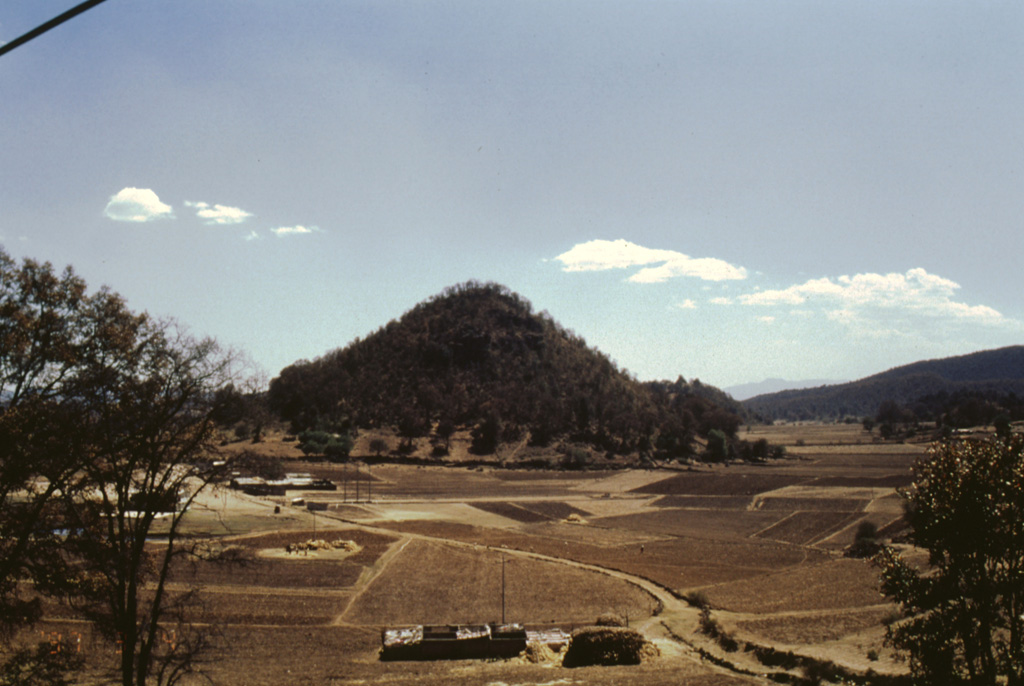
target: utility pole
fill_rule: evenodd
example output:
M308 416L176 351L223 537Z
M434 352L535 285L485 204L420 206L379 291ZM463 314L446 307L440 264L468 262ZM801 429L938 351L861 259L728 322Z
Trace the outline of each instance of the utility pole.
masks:
M502 588L501 592L502 606L502 624L506 624L506 578L505 567L506 561L504 552L502 554L501 562L502 580Z

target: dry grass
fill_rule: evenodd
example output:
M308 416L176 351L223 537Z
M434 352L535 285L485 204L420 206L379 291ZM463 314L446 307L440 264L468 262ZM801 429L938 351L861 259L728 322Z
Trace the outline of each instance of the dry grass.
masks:
M728 496L751 496L807 481L809 477L803 477L765 472L757 473L745 473L739 470L729 470L728 473L718 472L713 473L701 472L680 474L637 488L633 492L656 495L705 495Z
M799 545L809 545L821 539L826 538L854 522L862 518L859 514L844 512L816 512L798 511L791 514L776 524L758 533L759 538L767 539Z
M351 593L325 592L322 588L315 592L241 592L211 588L202 593L202 608L193 616L196 621L213 623L221 627L229 624L247 626L269 625L274 626L293 626L327 625L345 609L351 597Z
M364 567L373 564L394 540L390 537L354 529L346 530L333 530L316 534L310 530L279 532L227 539L225 543L248 551L239 562L190 562L183 560L176 564L172 577L177 582L210 586L260 587L306 589L322 588L343 589L352 586L360 576ZM256 552L265 549L281 550L289 543L296 543L325 535L333 539L341 537L352 540L362 549L340 560L286 559L273 560L257 557Z
M836 559L813 565L805 565L780 573L774 573L721 585L704 591L713 606L736 612L759 614L769 614L787 611L819 611L871 607L884 601L878 590L878 574L867 561L852 559Z
M439 521L407 521L384 524L390 529L456 540L486 546L514 548L606 567L645 577L672 589L679 590L759 576L809 562L819 562L825 558L825 554L775 543L753 539L718 540L686 538L651 539L641 537L631 544L609 546L581 542L569 537L555 538ZM579 532L601 537L602 531L591 526L581 527L563 524L566 533Z
M683 537L729 540L737 538L744 538L781 520L788 513L765 511L660 509L654 511L632 515L591 519L592 523L604 527Z
M772 496L761 499L757 502L758 509L766 511L782 511L786 512L803 511L809 511L822 513L829 512L840 512L845 513L862 512L870 501L861 499L816 497L778 497Z
M502 616L502 555L499 551L418 541L413 541L354 602L344 620L357 624L467 623L499 620ZM505 616L508 621L563 624L587 622L604 612L614 612L636 618L648 617L656 611L656 601L632 585L609 576L555 563L510 556L505 558Z
M674 474L647 470L575 473L376 464L363 475L374 480L372 506L339 505L342 516L380 521L389 529L477 544L481 549L415 539L400 550L396 535L362 532L336 521L315 537L354 539L364 550L338 561L256 558L260 550L312 538L310 515L293 507L271 516L273 501L250 502L238 497L223 508L233 529L295 529L227 540L246 549L255 560L239 567L204 564L186 578L182 566L175 581L198 581L205 586L206 609L196 615L220 627L216 650L206 663L217 683L227 686L289 683L418 685L423 684L542 683L731 685L753 683L663 651L663 657L635 667L581 668L572 670L520 660L504 662L379 663L379 628L387 623L499 620L502 546L610 568L650 579L677 592L702 590L732 629L768 643L811 646L828 658L858 651L883 614L875 570L862 560L837 559L825 551L794 544L819 543L831 532L827 545L840 545L851 536L858 518L869 518L881 525L900 515L898 498L875 498L872 489L888 490L907 481L907 469L923 449L918 445L848 444L860 426L786 427L795 458L762 466L734 465ZM555 563L507 555L506 615L533 623L587 624L604 612L650 617L654 600L632 586L605 575ZM292 459L288 470L337 474L339 467ZM745 439L771 438L777 427L756 427ZM574 513L591 523L577 526L561 521ZM759 511L747 511L754 499L764 503ZM287 450L295 445L279 442L272 450ZM359 626L335 626L339 619Z
M661 497L653 504L658 507L685 509L718 510L747 510L753 501L753 497L747 496L694 495L674 495Z
M892 614L893 608L888 606L841 612L830 612L826 614L806 615L785 615L738 622L736 626L738 631L764 641L795 646L821 643L838 640L846 636L866 630L880 627L884 618Z

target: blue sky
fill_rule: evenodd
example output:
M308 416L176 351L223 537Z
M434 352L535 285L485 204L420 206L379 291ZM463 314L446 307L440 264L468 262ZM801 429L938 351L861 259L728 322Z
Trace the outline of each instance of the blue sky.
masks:
M1024 5L1008 2L858 2L430 1L110 0L0 58L0 242L9 253L73 266L94 288L108 284L135 309L173 318L246 352L272 376L297 359L312 358L364 336L449 285L472 279L504 283L642 379L686 377L725 386L771 377L853 379L911 362L1024 342L1021 257L1024 253ZM0 40L10 40L74 5L74 0L5 0L0 6Z

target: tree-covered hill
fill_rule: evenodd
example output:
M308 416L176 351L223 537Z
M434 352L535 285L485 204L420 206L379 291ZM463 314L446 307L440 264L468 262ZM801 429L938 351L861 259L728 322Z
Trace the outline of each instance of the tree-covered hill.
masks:
M923 361L899 367L854 382L762 395L744 401L743 406L753 414L765 419L803 420L874 416L883 402L891 401L902 406L912 406L923 398L967 391L989 393L1008 393L1024 395L1024 346L1013 346L954 357Z
M490 453L499 442L525 441L541 446L567 440L615 454L647 454L663 457L684 457L697 448L696 437L717 429L733 437L741 421L733 408L725 409L711 399L722 391L681 379L656 385L642 384L545 313L535 313L528 301L500 285L470 282L446 289L370 335L312 361L300 361L284 369L271 384L268 397L272 409L297 430L316 428L337 431L352 428L395 427L405 439L450 435L457 428L473 430L475 450Z

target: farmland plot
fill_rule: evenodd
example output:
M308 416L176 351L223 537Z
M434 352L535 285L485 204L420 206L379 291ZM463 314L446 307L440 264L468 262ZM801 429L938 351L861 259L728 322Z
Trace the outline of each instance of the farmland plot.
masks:
M862 518L860 514L838 511L794 511L773 525L754 534L759 538L801 545L810 545L830 536Z
M820 611L872 607L885 601L879 591L877 574L868 561L840 558L804 565L778 573L766 574L709 588L705 591L713 606L736 612L755 614L768 614L786 611Z
M657 609L657 601L638 589L620 580L592 572L554 563L519 557L503 557L500 551L412 540L403 550L355 601L343 618L345 622L359 624L469 623L502 619L502 565L505 565L505 617L511 622L560 624L589 622L601 614L610 612L635 618L650 617Z

